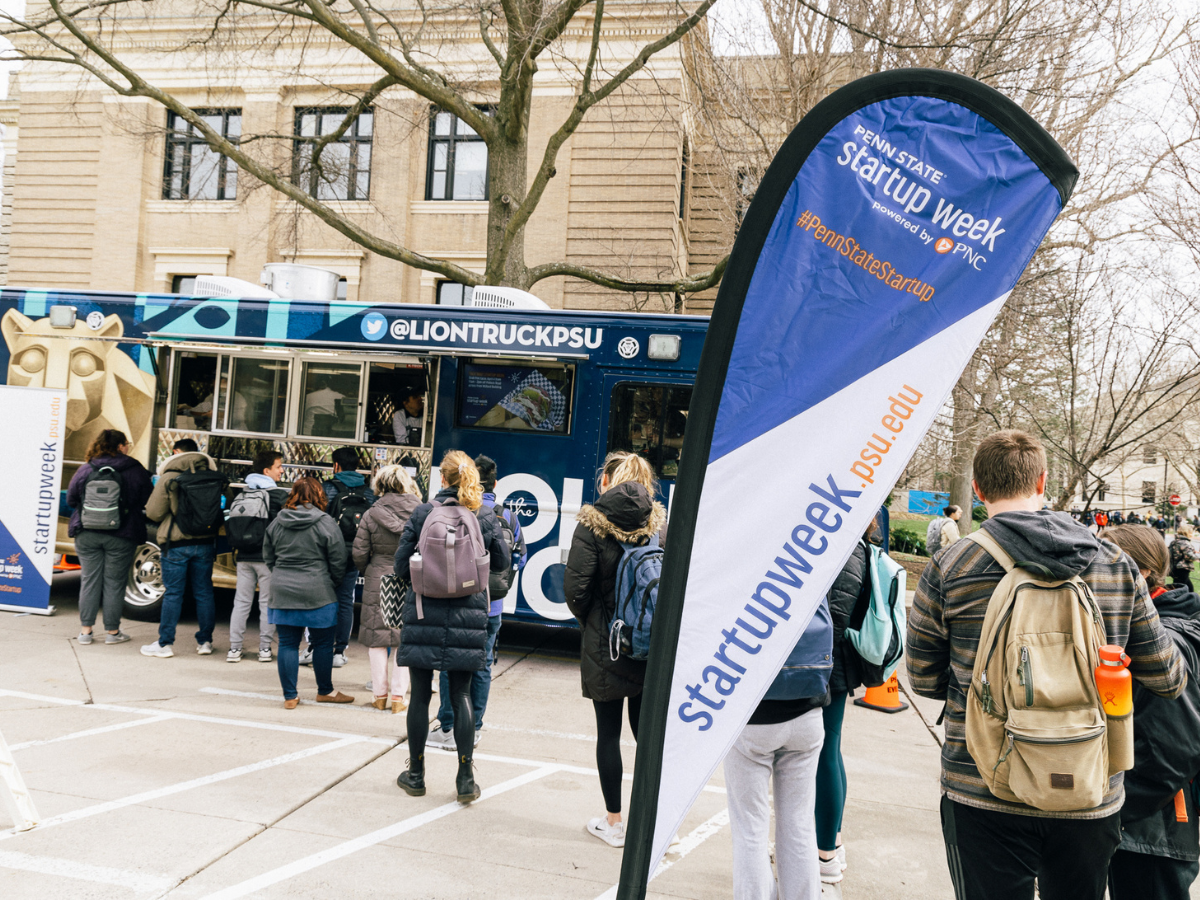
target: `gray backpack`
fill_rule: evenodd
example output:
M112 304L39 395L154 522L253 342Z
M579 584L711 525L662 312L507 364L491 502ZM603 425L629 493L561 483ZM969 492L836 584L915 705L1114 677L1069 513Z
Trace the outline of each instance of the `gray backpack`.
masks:
M490 556L485 546L477 515L453 499L442 502L434 501L432 510L425 521L418 541L417 552L410 560L411 579L418 603L422 597L439 598L460 598L487 591Z
M85 530L104 531L113 531L119 529L123 517L122 486L120 477L112 467L104 466L94 470L84 485L82 505L80 513L80 524Z
M941 536L943 527L947 519L944 517L937 517L928 523L926 534L926 546L927 554L931 557L941 549Z

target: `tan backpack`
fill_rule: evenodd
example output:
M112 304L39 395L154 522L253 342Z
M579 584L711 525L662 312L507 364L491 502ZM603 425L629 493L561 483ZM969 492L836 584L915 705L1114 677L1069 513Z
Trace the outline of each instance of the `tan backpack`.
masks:
M1111 775L1133 766L1132 716L1106 718L1093 673L1099 663L1098 648L1107 642L1102 615L1088 585L1078 575L1064 581L1043 581L1019 567L991 536L980 530L967 536L989 553L1006 572L988 603L966 701L966 744L986 785L995 797L1049 811L1085 810L1101 805Z

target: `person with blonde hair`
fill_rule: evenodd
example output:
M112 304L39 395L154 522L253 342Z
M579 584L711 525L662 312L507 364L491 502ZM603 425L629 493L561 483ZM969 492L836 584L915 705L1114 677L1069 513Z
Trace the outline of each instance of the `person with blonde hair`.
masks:
M1191 590L1191 574L1197 554L1193 540L1195 533L1192 524L1182 521L1177 527L1175 537L1169 548L1171 580L1179 587L1185 587Z
M425 755L434 669L447 672L455 719L454 732L458 759L457 800L466 804L481 796L473 775L474 718L469 691L472 674L485 666L488 616L487 584L481 584L479 591L464 597L439 598L422 595L419 605L411 587L404 606L397 665L409 667L411 675L411 699L406 720L410 755L407 769L397 777L398 786L413 797L425 795ZM475 519L458 519L463 532L456 536L455 546L465 550L477 541L483 546L474 548L488 555L490 572L504 571L509 565L510 548L506 544L493 509L483 504L483 490L478 470L470 456L458 450L447 451L439 468L444 486L432 500L416 507L404 528L394 558L394 573L405 581L411 578L411 560L418 551L426 522L437 507L461 506L474 513Z
M656 537L665 548L665 508L655 499L656 485L654 470L644 458L627 451L610 452L599 474L599 496L594 504L581 507L569 552L564 584L566 603L581 625L581 679L583 696L593 702L597 725L596 758L607 815L592 818L586 825L587 832L614 847L623 847L625 832L621 814L623 767L620 745L622 715L627 703L629 724L636 741L646 663L623 656L612 660L608 640L610 622L615 611L617 570L626 544L643 546Z
M353 543L352 556L354 566L363 574L364 580L358 641L368 649L374 695L372 702L376 709L385 710L390 699L392 714L406 710L405 696L408 690L409 676L408 669L397 664L395 654L389 669L389 650L397 651L400 643L400 630L388 626L384 621L380 601L380 585L383 575L393 572L395 555L405 526L420 502L420 491L412 477L401 465L389 465L381 468L374 474L373 487L377 499L362 517Z

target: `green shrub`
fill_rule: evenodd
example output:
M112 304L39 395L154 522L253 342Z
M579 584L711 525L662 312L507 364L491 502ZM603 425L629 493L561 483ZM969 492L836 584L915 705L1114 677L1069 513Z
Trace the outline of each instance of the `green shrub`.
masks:
M923 530L919 533L907 527L908 522L893 524L890 531L889 550L913 555L926 556L925 538Z

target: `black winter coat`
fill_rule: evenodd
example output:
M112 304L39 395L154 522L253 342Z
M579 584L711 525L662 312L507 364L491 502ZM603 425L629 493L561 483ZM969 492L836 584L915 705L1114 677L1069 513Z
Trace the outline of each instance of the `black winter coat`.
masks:
M1190 783L1200 772L1200 596L1181 588L1159 596L1154 602L1164 627L1181 654L1188 672L1188 685L1179 697L1170 701L1152 693L1134 680L1134 768L1125 773L1125 802L1121 810L1122 850L1187 861L1200 859L1200 831ZM1177 822L1173 797L1183 788L1188 811L1188 822Z
M418 619L414 594L410 587L404 605L397 665L423 669L450 671L477 671L484 668L489 601L486 591L461 598L422 598L423 618ZM409 560L416 551L424 524L433 507L432 503L423 503L415 509L405 526L395 556L394 574L406 580L410 577ZM490 552L490 572L504 571L510 564L511 549L506 544L494 511L484 505L477 513L485 548ZM436 495L436 501L458 499L454 488L445 488Z
M615 661L611 659L608 642L609 625L616 608L615 586L617 569L623 554L621 542L644 546L653 534L660 534L660 546L665 547L665 510L640 484L625 482L604 492L593 506L586 505L580 510L570 548L564 582L566 603L579 622L581 629L581 676L583 697L594 700L607 701L640 695L644 682L646 662L622 656Z
M844 639L844 633L854 611L864 580L868 575L868 553L863 544L858 543L831 588L828 597L833 629L833 639L834 663L829 688L832 693L853 691L863 683L857 654Z

